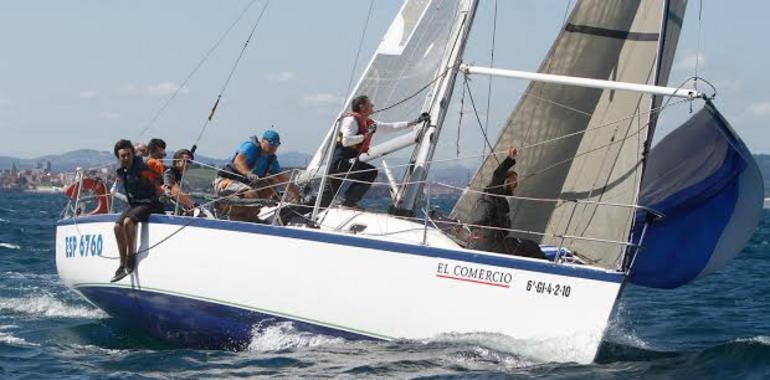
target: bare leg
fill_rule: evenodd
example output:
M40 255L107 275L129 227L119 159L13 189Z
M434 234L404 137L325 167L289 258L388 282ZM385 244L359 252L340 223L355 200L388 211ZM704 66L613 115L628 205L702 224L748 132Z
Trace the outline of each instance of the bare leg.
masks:
M136 225L131 219L127 218L124 222L124 231L127 249L126 262L127 263L126 268L129 272L133 271L135 265L136 245Z
M119 224L115 224L114 231L118 247L119 254L120 258L120 265L121 267L125 266L127 254L126 249L127 248L125 236L123 229L123 226Z

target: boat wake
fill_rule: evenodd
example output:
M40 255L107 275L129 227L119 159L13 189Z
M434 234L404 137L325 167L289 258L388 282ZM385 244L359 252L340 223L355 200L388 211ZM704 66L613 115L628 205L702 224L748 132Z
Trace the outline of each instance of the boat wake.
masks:
M252 330L252 338L246 350L253 352L267 352L282 351L299 348L313 347L327 345L341 344L347 341L342 338L329 336L300 331L295 328L292 322L283 322L264 327L257 325Z
M66 303L50 295L38 295L19 298L0 298L0 311L7 313L24 314L33 316L48 317L73 318L79 318L98 319L105 318L106 314L101 310L88 306L77 306Z
M585 349L591 346L596 337L589 334L576 334L555 338L540 338L518 339L502 334L477 332L465 334L442 334L428 341L443 342L455 344L478 346L482 349L489 349L499 353L511 354L515 356L517 365L531 365L537 363L560 362L574 362L583 363L590 362L593 358L593 352Z

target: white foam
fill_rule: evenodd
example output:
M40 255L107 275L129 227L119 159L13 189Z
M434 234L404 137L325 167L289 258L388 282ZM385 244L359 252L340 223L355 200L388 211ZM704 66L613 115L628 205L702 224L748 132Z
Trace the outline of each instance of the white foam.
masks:
M252 329L252 338L248 347L249 351L261 352L268 351L277 351L295 348L313 347L323 345L339 344L346 341L341 338L305 332L297 331L291 322L283 322L264 328L258 325Z
M107 315L100 310L95 308L83 306L76 306L65 303L49 295L43 295L21 298L0 298L0 310L23 314L36 315L51 317L86 318L103 318Z
M464 365L471 365L489 363L497 363L505 370L509 370L527 367L537 364L537 362L523 359L512 354L493 350L479 346L474 346L472 349L470 354L462 353L456 353L449 356L450 360L456 363Z
M754 336L756 337L746 338L742 338L736 339L736 342L742 342L759 343L765 345L770 345L770 336Z
M10 333L3 331L8 329L18 327L14 325L2 325L0 328L0 343L11 345L24 346L37 346L37 344L30 343L23 339L15 336Z
M8 243L0 242L0 247L3 248L11 249L15 249L17 250L22 248L19 245L13 244Z
M9 221L5 219L1 218L0 219L0 223L9 223Z
M593 361L596 352L589 348L596 347L601 337L586 333L560 337L536 337L529 339L518 339L503 334L479 332L477 333L457 333L441 334L434 338L424 341L424 343L436 342L445 342L474 345L500 352L514 354L517 358L511 363L519 367L523 364L530 365L535 363L558 362L566 362L589 363Z

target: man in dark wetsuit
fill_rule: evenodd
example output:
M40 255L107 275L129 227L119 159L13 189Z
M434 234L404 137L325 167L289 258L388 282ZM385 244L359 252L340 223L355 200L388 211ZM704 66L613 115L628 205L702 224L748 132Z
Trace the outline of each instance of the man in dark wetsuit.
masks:
M468 242L467 248L477 250L509 254L534 258L545 259L545 256L535 241L508 236L510 227L509 206L506 196L511 196L517 186L518 174L510 169L515 165L518 152L517 148L510 147L506 158L493 173L492 179L475 205L471 218L468 223L478 227L471 227L472 233ZM485 228L480 226L487 226L493 228Z
M163 167L159 160L149 160L146 164L142 158L135 155L134 147L129 140L119 140L114 147L114 153L118 161L117 177L124 187L129 206L118 218L114 227L120 258L120 265L110 282L117 282L134 271L136 264L136 225L140 222L147 222L150 213L163 213L164 207L159 197L160 184Z

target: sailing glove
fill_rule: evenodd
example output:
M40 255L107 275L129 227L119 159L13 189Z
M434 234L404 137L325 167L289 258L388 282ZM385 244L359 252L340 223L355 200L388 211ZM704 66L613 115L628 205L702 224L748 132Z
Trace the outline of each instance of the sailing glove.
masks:
M370 135L376 132L377 127L376 124L372 124L368 126L367 125L366 134L369 135Z

